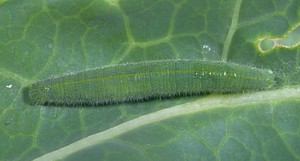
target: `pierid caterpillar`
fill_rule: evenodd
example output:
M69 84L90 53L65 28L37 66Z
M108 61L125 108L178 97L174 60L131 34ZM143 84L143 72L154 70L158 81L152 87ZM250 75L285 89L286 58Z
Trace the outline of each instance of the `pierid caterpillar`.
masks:
M150 61L117 65L98 68L81 72L48 79L37 82L24 89L24 96L27 102L31 104L48 105L98 105L110 103L131 102L153 98L157 98L197 94L205 92L239 92L260 90L273 88L275 81L275 77L272 71L267 69L262 69L225 62L178 59L180 60L172 60Z

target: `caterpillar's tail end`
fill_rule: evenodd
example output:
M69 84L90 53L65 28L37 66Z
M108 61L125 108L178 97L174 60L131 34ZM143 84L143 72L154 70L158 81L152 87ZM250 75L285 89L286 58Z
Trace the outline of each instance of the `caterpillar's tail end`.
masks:
M24 103L28 104L29 105L36 105L40 103L36 101L35 95L33 95L32 88L29 86L25 87L24 87L22 91L22 95Z
M275 77L274 80L275 81L274 86L276 88L278 88L284 85L284 80L283 79L279 77Z
M30 87L24 87L22 91L22 96L23 100L26 104L33 105L37 103L34 103L34 102L30 96Z

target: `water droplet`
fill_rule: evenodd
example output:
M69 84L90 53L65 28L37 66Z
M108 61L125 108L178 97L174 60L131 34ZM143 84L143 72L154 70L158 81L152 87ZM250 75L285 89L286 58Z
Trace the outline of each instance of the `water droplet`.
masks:
M273 74L273 71L272 70L268 70L269 73L272 74Z
M203 45L202 48L204 49L208 49L206 50L211 51L211 47L208 45Z
M48 48L52 49L53 47L54 46L50 43L49 45L48 43Z

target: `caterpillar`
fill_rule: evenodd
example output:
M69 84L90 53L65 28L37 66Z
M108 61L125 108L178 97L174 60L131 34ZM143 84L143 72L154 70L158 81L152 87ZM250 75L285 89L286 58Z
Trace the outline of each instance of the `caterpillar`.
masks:
M239 92L261 90L273 88L276 82L275 77L272 71L267 69L260 69L248 66L225 62L179 59L169 60L147 61L143 62L122 64L104 67L61 76L38 81L29 86L24 89L24 100L30 104L45 105L97 105L126 102L134 102L142 100L176 96L191 95L207 92L217 92L221 93L232 92Z

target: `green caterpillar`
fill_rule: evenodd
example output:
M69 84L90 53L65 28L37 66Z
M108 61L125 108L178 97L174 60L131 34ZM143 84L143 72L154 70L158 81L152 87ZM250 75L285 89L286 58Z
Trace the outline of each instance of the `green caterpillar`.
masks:
M109 66L54 78L50 78L45 80L39 81L24 89L25 101L31 104L46 105L98 105L111 103L128 102L134 102L142 100L185 95L191 95L206 92L239 92L269 89L273 87L276 83L274 74L271 70L263 69L259 69L252 67L225 62L216 62L196 60L187 60L182 59L178 60L167 60L132 63Z

